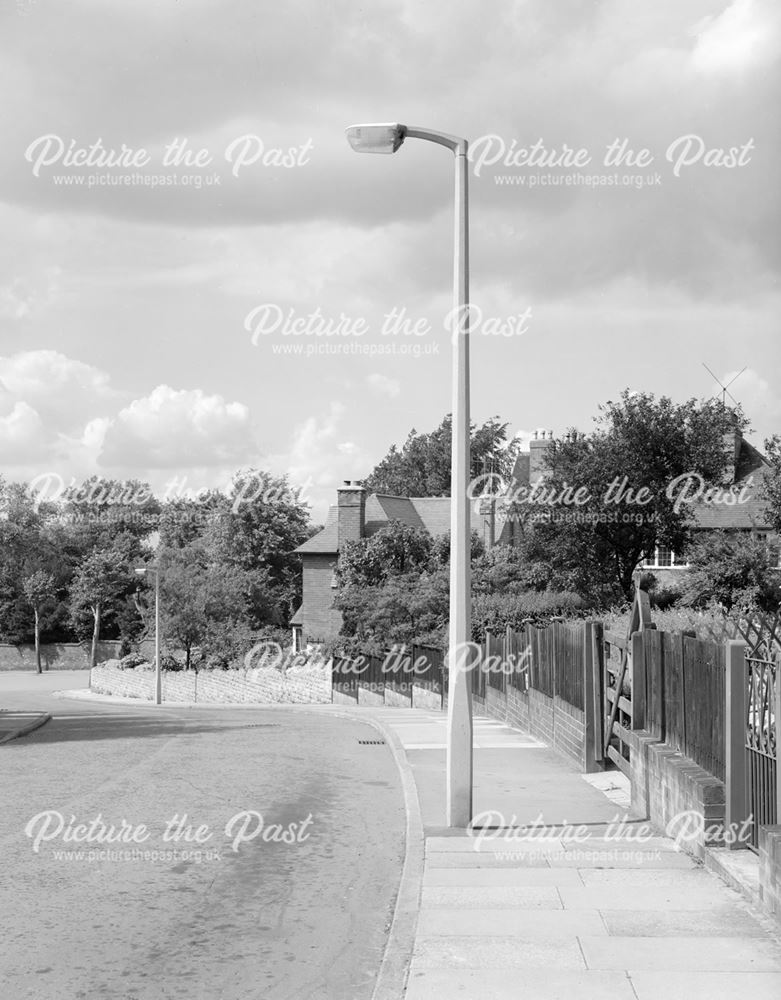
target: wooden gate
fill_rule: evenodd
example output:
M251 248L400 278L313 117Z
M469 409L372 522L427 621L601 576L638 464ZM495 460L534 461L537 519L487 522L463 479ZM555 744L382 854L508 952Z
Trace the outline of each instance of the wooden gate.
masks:
M646 591L637 590L628 628L625 636L606 630L603 639L605 725L604 730L604 756L629 776L630 738L629 734L633 726L633 698L632 683L634 658L641 654L642 632L656 627L651 620L650 600ZM638 699L644 697L644 691L633 693Z

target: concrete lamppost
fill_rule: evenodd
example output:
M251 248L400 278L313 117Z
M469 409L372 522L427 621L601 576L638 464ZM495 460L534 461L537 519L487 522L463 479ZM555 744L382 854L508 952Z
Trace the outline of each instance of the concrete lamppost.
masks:
M469 670L471 630L471 526L467 491L470 471L469 314L468 201L468 144L465 139L434 131L393 123L352 126L346 130L349 143L356 152L395 153L407 138L423 139L444 146L453 152L455 164L455 215L453 345L450 590L448 664L449 671L447 761L447 822L449 827L466 828L472 820L472 712Z
M135 569L137 575L145 577L150 574L154 575L155 585L155 705L161 705L162 697L160 646L160 572L158 567L152 566Z

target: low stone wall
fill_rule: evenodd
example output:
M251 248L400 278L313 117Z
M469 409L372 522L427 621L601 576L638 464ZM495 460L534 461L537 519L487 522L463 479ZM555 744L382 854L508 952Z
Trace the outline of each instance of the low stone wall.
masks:
M529 733L564 755L585 770L586 766L586 729L584 712L558 697L552 697L533 689L523 692L508 684L505 692L486 684L485 699L474 697L474 705L490 716Z
M42 669L46 671L53 670L75 670L88 668L91 643L73 643L41 644ZM20 670L27 671L37 671L37 666L34 644L15 645L2 643L0 647L0 671ZM118 655L120 642L116 641L101 641L98 646L98 662L111 660Z
M723 827L725 820L725 786L721 781L688 758L643 729L631 733L630 753L631 813L639 818L646 818L662 830L667 830L671 821L686 823L688 832L682 844L687 852L702 860L706 847L724 847ZM675 837L676 830L671 828L670 833Z
M291 667L285 674L273 668L257 668L249 670L224 670L162 672L162 698L164 702L243 703L270 704L275 703L314 704L331 702L331 665ZM152 669L121 669L115 661L91 670L91 689L99 693L136 698L150 701L154 700L155 675Z

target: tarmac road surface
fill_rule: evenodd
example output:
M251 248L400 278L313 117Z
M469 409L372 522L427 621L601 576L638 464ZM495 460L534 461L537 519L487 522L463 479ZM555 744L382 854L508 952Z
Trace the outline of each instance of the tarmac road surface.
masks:
M369 1000L380 964L399 881L404 848L404 806L396 768L387 745L359 745L359 739L379 739L376 729L331 714L288 709L193 709L99 704L52 699L52 688L85 687L86 674L0 675L0 707L51 712L54 718L39 730L0 747L0 996L46 1000L163 1000L186 997L207 1000Z

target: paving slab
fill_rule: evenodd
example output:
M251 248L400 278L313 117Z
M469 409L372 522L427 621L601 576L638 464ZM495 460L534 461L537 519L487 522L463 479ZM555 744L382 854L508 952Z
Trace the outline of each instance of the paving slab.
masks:
M767 932L756 919L737 905L725 905L709 909L668 910L664 911L644 910L600 910L602 918L610 934L615 936L662 937L673 935L684 937L718 936L764 938Z
M582 875L577 869L565 869L545 867L508 868L504 870L496 868L432 868L427 862L422 883L424 888L432 886L506 887L549 886L583 886Z
M417 931L417 941L457 935L471 938L512 937L519 938L515 945L522 950L528 942L570 940L581 935L606 936L608 931L597 911L575 910L539 910L528 912L511 909L483 909L467 910L459 909L423 910L419 916Z
M461 936L428 937L416 942L414 955L411 967L410 978L418 971L430 969L483 969L487 970L506 969L586 969L584 958L576 938L550 941L527 941L520 946L517 937L505 936L480 938Z
M545 853L528 851L501 854L491 853L435 853L426 857L426 867L432 869L463 868L486 868L509 869L514 866L533 867L549 867L549 859Z
M643 868L654 869L695 870L698 866L697 862L689 856L675 852L641 851L631 847L626 848L614 847L604 850L590 850L587 845L582 845L580 849L567 852L557 857L556 864L562 867L575 867L581 870L593 868L638 870Z
M529 853L562 853L565 849L563 842L559 838L513 835L511 833L506 836L500 835L481 835L462 837L426 837L426 856L444 853L482 853L505 854L521 851Z
M631 982L638 1000L777 1000L781 995L781 973L763 972L688 972L651 971L631 973Z
M661 966L670 971L735 972L781 972L781 947L769 938L761 939L726 936L687 938L658 936L649 937L581 936L579 940L588 969L625 970L631 974L636 971L656 970Z
M556 885L546 886L462 886L424 886L421 896L421 910L457 908L470 910L519 908L525 910L554 909L564 909L560 892Z
M631 892L636 887L680 887L681 891L704 887L727 887L715 877L701 866L696 865L690 869L658 868L645 867L633 869L629 868L580 868L579 873L582 884L588 887L602 887L614 890Z
M638 1000L625 973L545 969L515 969L509 970L414 970L408 984L405 1000L518 1000L523 997L532 1000ZM758 1000L767 1000L763 994Z
M718 884L706 875L706 880L692 885L688 880L685 888L673 882L669 885L647 884L626 884L616 892L613 886L561 886L556 890L565 909L596 909L618 913L626 911L686 911L719 910L726 913L734 912L741 898Z

